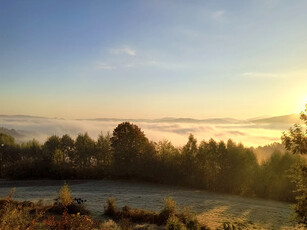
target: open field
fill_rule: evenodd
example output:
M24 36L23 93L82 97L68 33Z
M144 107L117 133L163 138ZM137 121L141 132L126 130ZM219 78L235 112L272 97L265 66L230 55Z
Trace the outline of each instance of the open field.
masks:
M172 197L180 207L187 206L197 213L200 221L207 223L208 226L214 229L224 222L228 222L242 224L242 227L250 229L294 229L291 219L291 213L290 204L281 202L259 199L245 198L237 196L213 193L204 191L146 183L141 183L103 180L103 181L80 181L67 181L70 186L74 197L79 197L87 200L86 205L91 212L94 218L100 218L103 212L103 208L107 198L111 197L115 198L119 207L126 205L136 208L147 209L155 211L161 210L163 203L163 198L168 197ZM12 187L16 187L16 191L14 195L14 199L23 200L37 201L41 199L47 203L51 203L64 182L47 180L39 181L10 181L2 180L0 183L0 197L5 197L9 192Z

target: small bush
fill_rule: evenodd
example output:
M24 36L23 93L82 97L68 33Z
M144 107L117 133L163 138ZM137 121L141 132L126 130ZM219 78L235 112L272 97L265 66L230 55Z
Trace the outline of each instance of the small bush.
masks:
M191 212L190 208L184 207L181 213L177 214L178 217L181 221L186 227L189 230L207 230L209 229L206 225L200 224L195 214Z
M35 226L36 226L39 220L43 215L44 214L44 210L40 207L35 207L35 205L31 202L20 202L9 200L1 200L0 219L0 229L2 230L19 229L31 229Z
M120 226L116 224L113 220L109 220L105 222L100 225L100 229L103 230L121 230Z
M130 220L134 223L151 223L151 224L155 223L158 218L158 214L152 211L145 210L139 209L131 209L130 207L126 206L124 206L120 215L121 218L126 218Z
M71 215L66 212L65 211L62 215L60 220L56 220L54 216L49 216L47 219L43 220L44 228L44 229L53 230L62 230L66 229L83 230L90 230L94 229L98 227L98 223L92 220L89 216L85 215L81 215L78 213L77 215L73 214Z
M133 229L133 225L130 219L126 218L122 218L119 222L120 229L123 230L131 230Z
M90 212L85 208L83 203L86 202L79 198L72 199L71 194L71 192L68 185L65 183L62 187L59 193L59 197L54 201L56 201L53 206L48 209L49 214L50 213L62 215L65 211L69 214L76 214L78 213L82 215L86 215Z
M296 191L295 189L296 197L296 202L294 206L293 206L295 213L295 217L299 224L301 224L306 227L307 227L307 162L303 162L295 166L289 171L291 180L296 184Z
M110 217L115 220L120 221L120 227L125 229L129 229L131 223L144 223L162 225L166 225L168 229L176 229L199 230L205 230L209 229L206 225L201 225L194 214L188 208L184 208L182 212L178 213L177 210L175 201L171 198L164 199L164 208L158 213L151 211L139 209L135 209L125 206L120 210L117 209L115 199L111 198L107 200L107 204L105 207L104 214Z
M113 218L115 218L118 214L118 210L116 204L116 202L114 198L110 198L107 200L107 204L104 208L104 214Z
M68 214L76 214L80 213L82 215L88 215L90 212L85 208L83 204L81 204L71 203L70 205L66 206L65 206L60 203L57 203L48 209L49 214L50 213L61 215L65 210Z
M176 214L176 202L170 197L165 199L164 200L164 207L160 213L159 216L159 224L166 224L166 223L168 219Z
M71 197L71 192L68 185L65 183L62 187L59 194L59 199L62 205L67 206L71 204L73 200Z
M166 225L166 229L169 230L185 230L187 229L185 225L175 216L171 216L167 221Z
M9 193L7 198L5 199L9 201L10 201L16 190L16 188L15 187L11 189L10 193Z

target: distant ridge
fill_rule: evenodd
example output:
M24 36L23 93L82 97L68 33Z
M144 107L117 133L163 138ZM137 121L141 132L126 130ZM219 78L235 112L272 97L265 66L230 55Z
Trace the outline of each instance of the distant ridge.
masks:
M2 127L0 127L0 133L3 133L13 137L16 139L22 138L23 136L23 135L19 133L19 132L14 129L9 129Z
M51 118L50 118L39 116L23 115L0 115L0 119L1 117L4 118L22 118L27 119L25 118L38 119L53 119Z
M280 135L274 133L278 132L261 132L265 130L273 130L281 132L289 129L295 123L300 123L299 114L291 114L289 115L270 117L261 117L249 119L217 118L198 119L183 117L165 117L157 119L136 119L114 118L67 119L55 118L49 118L38 116L16 115L0 115L0 131L12 136L20 143L30 140L35 139L39 141L45 141L49 136L54 135L60 136L66 134L70 135L74 137L81 133L88 132L91 136L96 137L101 132L111 132L119 123L127 121L138 125L154 138L158 138L159 134L163 138L173 138L174 143L181 145L185 141L184 137L190 133L203 136L201 138L215 137L217 139L225 140L232 138L247 143L251 145L266 144L280 140Z
M271 123L269 124L275 123L292 124L297 123L299 124L303 122L300 119L300 115L298 114L292 114L288 115L278 116L266 118L260 119L255 119L249 120L250 122L255 123L262 123L260 124Z
M120 122L124 121L133 122L139 122L158 123L164 122L173 123L203 123L222 124L226 124L243 123L247 123L245 122L247 121L230 118L215 118L201 119L185 118L181 118L165 117L167 118L151 119L129 119L109 118L104 118L84 119L76 119L78 120L107 121L113 121Z
M237 119L231 118L211 118L203 119L185 118L167 117L155 119L142 119L108 118L92 118L74 119L70 119L72 120L86 121L84 120L92 121L106 121L121 122L125 121L137 123L137 122L156 123L161 123L165 122L170 123L192 123L215 124L246 124L250 123L259 124L288 124L301 123L300 116L299 114L291 114L287 115L262 118L255 118L244 120ZM59 120L67 120L62 118L52 118L39 116L23 115L0 115L0 119L37 119L52 120L50 119Z

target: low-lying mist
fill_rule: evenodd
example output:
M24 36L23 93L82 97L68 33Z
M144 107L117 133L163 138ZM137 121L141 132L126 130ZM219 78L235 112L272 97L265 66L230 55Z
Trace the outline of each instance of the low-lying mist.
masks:
M186 143L188 135L191 133L199 140L208 140L213 137L216 140L225 140L232 139L237 142L241 142L248 146L253 146L266 145L270 143L280 141L281 132L288 129L298 117L297 115L290 115L281 117L264 119L252 120L218 119L208 119L204 120L168 118L153 120L145 120L143 119L127 120L138 125L146 134L149 139L155 141L166 139L170 141L176 146L180 146ZM80 133L87 132L91 137L96 139L101 132L105 134L108 132L112 133L113 129L121 122L126 121L125 119L91 119L75 120L52 118L35 117L27 116L6 116L2 115L0 118L0 126L9 129L15 129L18 134L15 138L19 141L26 141L35 139L41 142L46 141L47 137L51 135L59 135L68 134L75 138Z

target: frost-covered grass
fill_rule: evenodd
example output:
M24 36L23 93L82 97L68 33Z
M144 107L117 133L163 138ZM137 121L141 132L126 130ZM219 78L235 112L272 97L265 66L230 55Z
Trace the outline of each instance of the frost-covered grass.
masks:
M254 199L224 194L220 194L197 190L146 183L140 183L113 181L67 181L71 190L73 197L80 197L87 199L86 206L91 212L91 217L102 220L103 208L108 198L115 197L119 209L125 206L158 212L163 208L163 198L168 197L172 197L180 209L186 205L197 214L198 220L202 223L206 223L212 230L221 225L225 222L230 223L235 223L246 229L294 229L294 221L292 221L292 211L289 203L260 199ZM63 181L0 181L0 197L6 197L12 187L17 187L16 191L13 198L21 201L25 200L36 201L43 198L45 202L52 202L58 192L63 184Z

